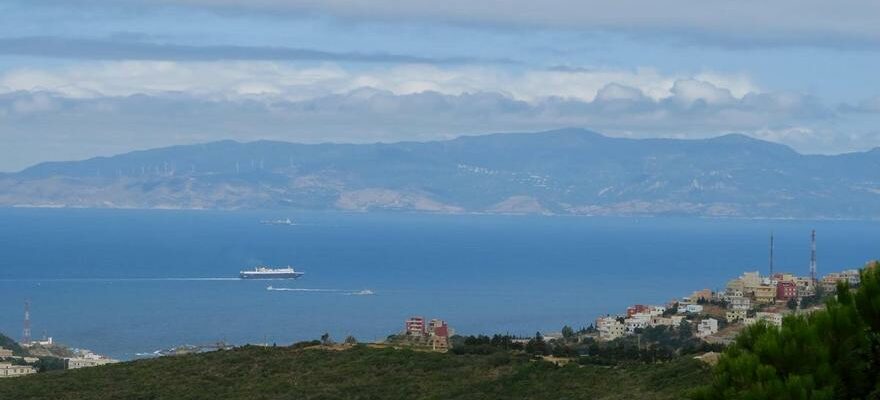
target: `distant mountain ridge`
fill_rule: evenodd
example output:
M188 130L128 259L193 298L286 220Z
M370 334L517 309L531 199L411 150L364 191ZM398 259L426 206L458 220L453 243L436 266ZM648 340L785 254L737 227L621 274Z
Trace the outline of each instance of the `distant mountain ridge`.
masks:
M467 136L445 141L378 144L303 144L263 141L244 143L229 141L154 149L80 161L41 163L17 173L0 175L0 206L152 208L265 208L332 209L356 211L391 210L455 213L533 213L587 215L676 215L791 218L880 218L880 149L831 156L799 154L789 147L735 134L700 140L614 138L576 128L537 133L516 133Z

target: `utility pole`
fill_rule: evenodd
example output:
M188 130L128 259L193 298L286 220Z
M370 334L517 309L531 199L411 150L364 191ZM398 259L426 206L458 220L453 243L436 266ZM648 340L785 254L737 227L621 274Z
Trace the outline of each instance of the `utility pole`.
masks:
M24 313L23 332L22 343L26 346L31 344L31 336L30 313L30 304L29 300L25 300L24 307Z

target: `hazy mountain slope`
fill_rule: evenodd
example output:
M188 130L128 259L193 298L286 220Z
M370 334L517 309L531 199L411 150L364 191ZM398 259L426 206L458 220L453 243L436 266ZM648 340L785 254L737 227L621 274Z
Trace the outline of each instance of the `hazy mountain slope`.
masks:
M781 217L880 217L880 150L834 156L801 155L785 146L734 134L706 140L634 139L611 138L583 130L569 129L533 134L500 134L466 137L441 142L350 145L346 144L308 145L267 141L240 143L230 141L156 149L82 161L42 163L15 174L0 175L0 205L23 205L158 208L276 208L281 207L358 210L391 209L443 212L505 212L583 214L588 215L669 214Z

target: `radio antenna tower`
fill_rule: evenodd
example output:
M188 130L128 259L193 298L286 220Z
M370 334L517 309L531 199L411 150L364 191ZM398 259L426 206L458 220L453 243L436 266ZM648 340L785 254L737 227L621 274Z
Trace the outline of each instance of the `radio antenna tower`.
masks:
M810 270L810 274L811 278L814 283L816 282L817 264L816 255L816 232L814 228L811 234L811 253Z
M25 300L24 309L23 334L22 343L25 345L30 345L31 339L30 313L30 304L29 300Z
M771 231L770 237L769 258L769 272L771 279L772 279L774 267L774 237L772 232Z

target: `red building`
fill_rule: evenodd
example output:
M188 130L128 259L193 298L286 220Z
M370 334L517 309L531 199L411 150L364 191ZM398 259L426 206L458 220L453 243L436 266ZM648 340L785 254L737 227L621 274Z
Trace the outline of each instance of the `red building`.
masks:
M635 314L640 313L650 312L650 307L646 305L637 304L627 308L626 313L627 311L627 317L631 317Z
M442 320L438 319L433 319L428 323L428 327L427 331L435 335L442 336L448 336L448 326L446 322Z
M412 335L425 335L426 333L425 321L424 317L414 316L408 319L405 323L405 333Z
M781 281L777 283L776 300L787 300L797 297L797 286L795 282L787 281Z

